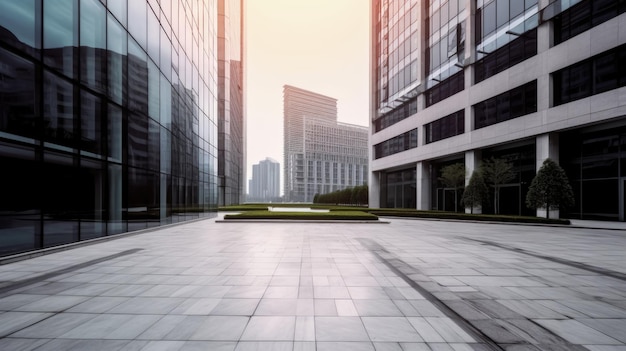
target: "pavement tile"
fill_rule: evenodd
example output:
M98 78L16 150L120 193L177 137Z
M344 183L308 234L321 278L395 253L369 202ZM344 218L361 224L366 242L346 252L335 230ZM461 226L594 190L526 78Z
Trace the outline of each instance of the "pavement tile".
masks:
M12 335L12 337L29 338L58 338L62 335L96 317L98 315L92 314L61 313L42 320L42 317L46 317L50 315L39 314L39 316L30 316L35 319L39 318L40 322L36 323L28 321L28 323L33 325L20 330ZM0 316L5 316L8 314L14 312L8 312ZM18 315L20 318L22 315Z
M377 342L383 342L387 341L396 342L422 342L423 340L419 334L411 325L406 317L362 317L363 323L372 341Z
M315 325L316 341L368 341L370 340L366 331L360 318L356 317L315 317Z
M484 351L488 348L469 337L459 325L406 282L407 276L485 333L502 342L508 351L571 350L624 351L626 322L626 282L586 270L461 238L495 241L530 252L622 272L626 267L623 255L626 237L617 232L591 231L586 229L393 219L385 226L360 225L216 224L211 220L188 223L0 266L0 286L103 256L134 248L143 248L140 252L89 266L17 289L0 297L0 331L9 335L0 339L0 349L28 349L195 350L375 350L397 351L418 350ZM383 262L363 244L364 240L385 248L379 254L390 261ZM400 270L406 277L398 276L388 265Z
M246 341L293 341L294 339L295 323L296 317L278 316L253 316L245 329L240 339Z
M34 312L61 312L83 302L88 299L88 297L76 296L47 296L40 299L14 309L15 311Z
M375 316L384 317L403 316L403 314L396 306L392 300L386 299L379 299L377 300L353 300L357 310L360 316Z
M593 344L616 345L620 345L619 341L604 334L575 320L535 320L536 322L570 342L576 344Z

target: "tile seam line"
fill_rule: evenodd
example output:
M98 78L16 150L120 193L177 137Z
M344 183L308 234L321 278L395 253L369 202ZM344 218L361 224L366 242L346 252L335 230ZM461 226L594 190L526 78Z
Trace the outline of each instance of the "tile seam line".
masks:
M414 281L405 274L389 260L381 256L380 252L388 252L383 246L370 239L359 238L358 241L381 261L386 266L415 290L421 294L425 299L431 303L479 343L481 343L491 350L496 351L505 351L495 341L481 331L435 296L418 283ZM398 258L392 258L396 261L408 266L404 261Z
M51 278L55 277L103 262L105 262L117 258L133 254L143 250L142 248L136 248L127 250L110 255L80 263L69 266L24 280L18 281L6 286L0 288L0 298L12 295L11 292L35 283L41 282Z
M587 264L556 257L544 255L520 248L514 247L491 241L461 237L463 239L476 242L514 252L562 264L575 268L584 270L601 275L624 281L626 281L626 274L608 269Z

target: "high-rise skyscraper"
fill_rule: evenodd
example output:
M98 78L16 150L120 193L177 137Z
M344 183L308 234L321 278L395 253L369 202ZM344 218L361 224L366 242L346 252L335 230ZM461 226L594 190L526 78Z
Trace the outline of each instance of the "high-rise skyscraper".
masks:
M626 37L621 29L626 10L626 5L619 1L591 0L565 1L531 0L440 0L416 1L372 0L372 73L370 206L454 210L454 189L448 189L440 180L442 167L456 163L465 164L468 179L484 159L501 158L512 164L515 177L500 189L500 214L544 215L524 205L530 183L544 160L549 157L558 162L566 171L575 193L575 207L561 210L561 214L573 218L616 220L626 220L626 168L620 167L626 157L626 101L623 97L626 89L626 71L621 63L626 59ZM492 214L494 203L484 203L481 211Z
M285 201L294 202L312 202L315 194L322 194L367 183L367 127L364 127L337 122L337 100L326 96L291 86L284 85L284 191Z
M280 164L276 161L270 158L267 158L252 166L252 178L250 182L248 201L251 202L274 202L280 200Z
M215 215L218 203L218 131L220 84L241 89L241 83L228 84L227 80L236 74L219 75L218 5L221 1L201 0L191 2L130 0L104 2L99 0L0 1L0 165L0 255L32 250ZM229 15L231 23L240 23L241 7ZM242 102L231 94L229 107Z
M218 116L218 155L219 193L218 202L219 206L238 204L245 200L246 163L245 148L244 73L245 64L244 55L244 0L218 0L219 17L218 26L218 46L224 50L218 50Z

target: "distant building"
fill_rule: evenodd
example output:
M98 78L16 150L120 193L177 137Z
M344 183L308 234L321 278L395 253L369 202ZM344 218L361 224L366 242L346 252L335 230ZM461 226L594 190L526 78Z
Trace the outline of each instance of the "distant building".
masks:
M334 191L367 183L368 166L367 149L368 128L337 122L337 100L333 98L291 86L284 85L284 190L285 202L312 202L315 195Z
M570 218L624 221L626 217L626 123L626 37L624 33L626 6L623 1L479 0L451 0L405 1L373 0L371 30L371 153L370 206L446 210L454 210L454 190L445 186L440 179L442 167L456 163L465 164L468 179L483 161L493 157L506 160L513 165L514 179L501 187L499 207L502 214L545 216L545 212L527 208L525 199L530 183L545 159L551 157L565 169L575 193L576 204L560 214ZM482 212L494 213L494 201L483 204Z
M275 202L280 200L280 164L276 161L270 158L266 159L252 166L252 178L249 184L249 189L248 202Z

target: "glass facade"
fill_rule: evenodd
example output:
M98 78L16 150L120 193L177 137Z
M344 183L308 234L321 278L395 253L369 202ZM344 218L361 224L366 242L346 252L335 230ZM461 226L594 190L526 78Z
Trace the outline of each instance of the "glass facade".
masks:
M478 129L519 117L531 113L537 112L537 81L533 81L526 84L481 102L473 106L474 114L474 129Z
M567 1L562 0L556 1L544 10L544 18L548 19L550 12L559 14L553 18L554 28L554 43L557 45L594 27L626 12L626 2L613 0L571 0Z
M385 173L382 175L381 190L381 197L385 201L380 203L382 208L416 208L416 169L408 169L406 170Z
M425 142L426 144L449 138L458 135L465 133L465 110L461 110L425 125Z
M219 206L238 204L244 201L245 195L246 168L245 161L244 127L243 88L244 67L243 54L243 23L241 13L243 9L243 0L217 0L219 13L218 28L218 46L225 49L219 51L218 62L218 113L219 117L218 130L218 159L219 191L218 202Z
M416 89L419 84L418 79L418 62L421 56L418 49L419 37L419 24L418 17L420 1L416 0L407 1L387 0L377 0L373 2L376 21L376 36L375 41L376 61L375 84L376 94L375 105L381 117L416 96Z
M563 134L560 141L562 153L561 162L564 166L574 191L576 203L566 214L569 218L620 221L626 221L626 125L623 121L614 124L593 128L582 129Z
M377 159L395 154L404 151L418 147L418 132L417 128L397 136L378 144L374 145L374 158Z
M444 81L458 72L464 70L458 64L463 61L465 50L465 43L466 21L469 15L469 11L466 11L466 0L430 0L427 5L428 13L426 28L427 32L425 36L427 40L426 65L426 71L428 75L427 88L430 88Z
M0 254L4 255L214 215L217 205L217 127L218 119L217 2L213 0L186 2L108 0L105 4L97 0L8 0L0 2L0 160L4 170L0 175Z
M560 70L553 73L554 105L556 106L626 86L626 67L623 62L626 62L626 44Z

